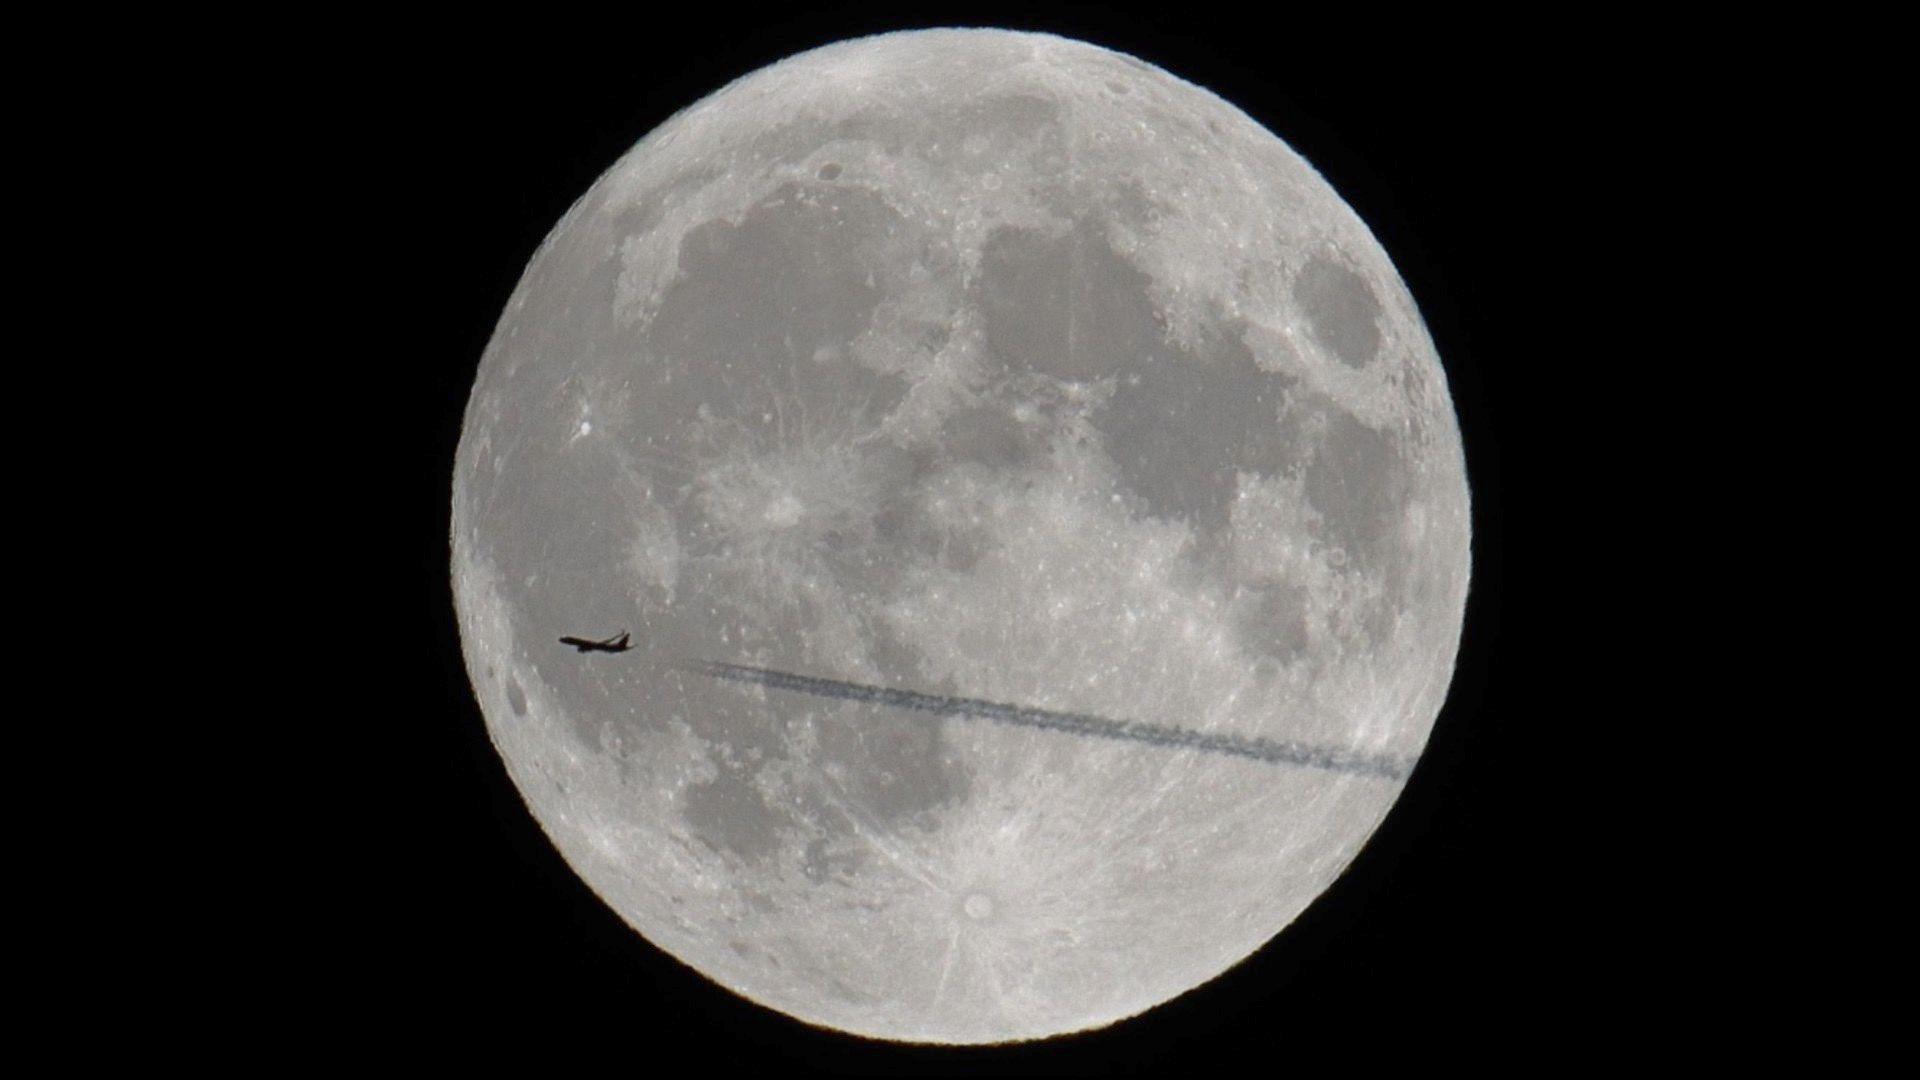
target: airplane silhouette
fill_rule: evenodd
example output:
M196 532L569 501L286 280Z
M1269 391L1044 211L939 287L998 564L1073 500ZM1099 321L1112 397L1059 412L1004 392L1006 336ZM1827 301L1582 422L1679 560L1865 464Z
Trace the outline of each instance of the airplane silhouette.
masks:
M574 647L579 653L597 652L618 653L627 651L631 648L629 633L623 632L612 637L598 641L569 636L559 638L560 642Z

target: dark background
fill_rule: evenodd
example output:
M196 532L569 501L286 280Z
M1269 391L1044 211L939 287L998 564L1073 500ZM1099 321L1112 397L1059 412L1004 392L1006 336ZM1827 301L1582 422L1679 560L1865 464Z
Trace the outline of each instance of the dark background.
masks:
M380 694L369 694L355 722L387 733L332 797L356 806L330 826L337 862L314 977L348 975L341 1025L428 1047L599 1046L646 1064L695 1053L703 1070L748 1066L806 1073L1160 1072L1247 1059L1275 1066L1344 1059L1360 1067L1409 1055L1473 1056L1498 1043L1590 1026L1596 988L1619 962L1604 950L1596 897L1615 871L1582 864L1583 688L1560 681L1606 502L1564 495L1583 457L1590 349L1569 298L1604 286L1593 255L1619 243L1621 178L1605 174L1632 107L1594 88L1629 81L1595 43L1598 29L1394 22L1382 14L1260 21L1176 4L1157 13L1083 4L1049 9L979 4L918 6L906 17L857 6L597 21L521 12L518 26L368 27L320 67L317 168L363 282L347 296L375 482L343 491L342 542L356 562L378 567ZM448 580L448 512L454 448L476 365L520 273L547 232L607 166L666 117L737 77L803 49L870 32L935 24L1044 29L1134 54L1232 101L1303 154L1371 227L1407 282L1438 345L1462 426L1474 503L1473 582L1458 670L1427 752L1390 817L1343 877L1271 944L1214 982L1106 1031L1028 1046L959 1050L888 1046L814 1029L739 999L652 947L590 893L541 834L492 749L462 666Z

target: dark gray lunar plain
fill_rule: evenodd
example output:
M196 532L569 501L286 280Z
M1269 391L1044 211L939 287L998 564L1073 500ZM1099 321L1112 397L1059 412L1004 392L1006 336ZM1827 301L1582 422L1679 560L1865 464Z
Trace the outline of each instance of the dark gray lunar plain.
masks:
M1370 232L1320 177L1280 141L1220 98L1129 57L1056 37L993 31L927 31L857 40L803 54L740 80L670 119L616 163L573 207L533 258L484 355L465 420L453 490L453 574L467 663L493 738L529 807L573 867L635 929L712 980L803 1021L886 1039L966 1043L1029 1039L1107 1024L1172 998L1240 961L1285 927L1352 859L1399 795L1405 768L1353 769L1218 751L1222 745L1298 745L1349 761L1415 762L1447 692L1468 582L1468 490L1446 379L1410 296ZM1084 718L1081 728L911 707L912 698L723 675L737 667ZM555 639L632 630L631 653L580 655ZM1103 737L1093 721L1211 736Z

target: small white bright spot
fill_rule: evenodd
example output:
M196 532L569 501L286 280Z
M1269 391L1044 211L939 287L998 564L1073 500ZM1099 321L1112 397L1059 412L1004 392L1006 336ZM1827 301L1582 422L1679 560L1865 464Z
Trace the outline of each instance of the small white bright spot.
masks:
M800 520L803 508L799 500L789 492L774 500L768 507L765 514L766 520L771 524L782 527L790 527Z

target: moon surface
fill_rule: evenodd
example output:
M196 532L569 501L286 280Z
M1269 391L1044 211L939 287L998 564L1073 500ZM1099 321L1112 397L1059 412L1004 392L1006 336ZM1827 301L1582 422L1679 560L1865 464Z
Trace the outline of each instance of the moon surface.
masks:
M1446 378L1410 295L1366 226L1297 154L1230 104L1138 59L1046 34L947 30L890 34L818 48L747 76L674 116L620 159L560 221L530 263L484 355L465 418L453 485L452 570L466 661L493 739L528 806L574 870L645 938L736 993L806 1022L882 1039L951 1043L1018 1041L1102 1026L1168 1001L1242 960L1288 925L1350 862L1395 801L1441 707L1455 662L1469 575L1468 486ZM631 652L581 655L555 639L632 631Z

